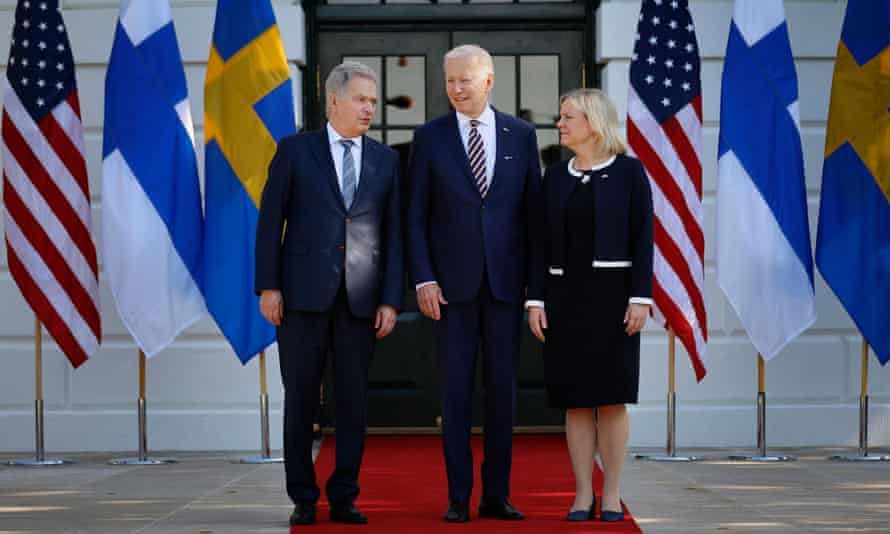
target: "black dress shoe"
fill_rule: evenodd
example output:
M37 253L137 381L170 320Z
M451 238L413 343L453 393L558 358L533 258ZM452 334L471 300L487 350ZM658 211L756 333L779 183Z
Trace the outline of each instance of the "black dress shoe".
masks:
M484 497L479 506L479 517L484 518L490 518L502 520L520 520L524 519L524 515L505 499L500 501L485 500Z
M306 525L310 525L316 522L316 506L312 503L297 503L289 519L289 526Z
M470 520L469 513L469 508L467 503L449 502L448 510L444 516L444 520L448 522L467 522Z
M335 522L351 524L366 524L368 521L366 516L351 503L346 505L339 505L331 506L330 511L330 519Z

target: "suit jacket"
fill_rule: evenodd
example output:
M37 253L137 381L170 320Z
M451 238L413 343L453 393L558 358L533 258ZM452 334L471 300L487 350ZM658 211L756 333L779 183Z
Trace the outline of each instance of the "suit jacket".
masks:
M268 179L263 192L257 227L256 246L255 290L278 289L282 291L286 309L306 311L325 311L332 306L345 269L346 290L350 309L357 317L372 317L381 303L401 308L403 288L403 256L401 239L399 161L395 151L367 137L363 138L362 160L358 186L351 209L346 210L330 151L327 129L282 138L269 167Z
M597 268L630 268L630 297L652 298L653 254L653 208L649 180L639 160L625 155L617 155L615 162L605 169L593 171L590 177L594 189L594 257L589 259L591 271ZM543 190L539 200L540 225L536 226L534 234L535 250L533 254L537 263L530 277L528 296L530 300L546 301L546 281L549 276L565 276L566 232L566 206L580 179L569 174L567 161L563 161L548 168L545 174Z
M529 219L533 205L532 200L540 192L541 178L535 130L529 123L495 111L496 157L492 182L487 195L483 200L475 183L459 131L456 113L452 112L429 122L416 130L409 165L410 193L406 221L410 265L415 283L437 280L448 302L466 302L477 297L485 271L494 297L503 302L521 302L524 298L529 262Z

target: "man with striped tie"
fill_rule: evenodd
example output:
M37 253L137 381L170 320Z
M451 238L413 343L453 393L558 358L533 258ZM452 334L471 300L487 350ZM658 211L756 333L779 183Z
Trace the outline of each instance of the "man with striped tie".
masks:
M444 61L448 97L455 111L426 123L415 132L408 172L410 195L407 217L408 252L420 310L434 321L442 393L443 443L449 490L449 506L444 520L458 523L469 520L469 503L473 482L473 465L470 440L472 394L477 355L481 351L484 384L485 456L482 466L482 496L478 516L509 520L524 518L508 501L520 331L529 260L528 232L530 199L540 191L541 179L535 130L530 124L492 109L488 100L494 82L493 61L488 52L475 45L462 45L446 53Z
M328 352L332 355L335 386L336 466L325 486L331 520L343 523L367 523L367 517L352 504L359 493L358 478L363 450L367 416L368 369L375 342L393 331L403 294L403 269L399 191L399 162L397 152L366 136L377 104L377 77L373 70L359 63L344 62L333 69L326 82L328 124L322 129L282 138L271 162L259 212L256 243L256 291L260 296L260 312L276 326L282 379L284 387L284 449L287 491L296 506L290 518L291 526L315 523L319 491L311 455L312 419L318 400L319 386Z

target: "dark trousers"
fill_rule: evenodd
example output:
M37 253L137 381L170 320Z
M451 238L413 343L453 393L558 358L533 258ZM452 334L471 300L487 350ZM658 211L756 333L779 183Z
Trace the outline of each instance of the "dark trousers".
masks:
M346 295L345 285L341 283L334 305L324 313L288 310L277 331L282 379L284 387L284 450L287 493L294 502L317 502L320 493L311 456L313 416L319 403L319 391L327 353L332 354L335 385L336 465L326 485L327 500L333 504L351 503L359 495L358 476L362 458L367 420L367 393L368 367L374 346L374 328L372 319L356 318L350 311Z
M482 488L484 497L497 500L505 499L509 494L509 484L512 456L512 433L515 410L516 388L522 308L519 303L506 303L494 300L486 276L477 298L470 302L445 304L435 329L442 390L443 444L449 488L449 499L454 502L468 503L471 495L473 484L473 462L471 448L471 420L473 387L477 356L481 347L484 393L484 460L482 466Z

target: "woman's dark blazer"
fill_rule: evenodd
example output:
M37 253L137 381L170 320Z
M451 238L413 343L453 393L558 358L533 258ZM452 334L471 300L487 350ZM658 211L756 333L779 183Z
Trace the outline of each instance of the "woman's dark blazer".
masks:
M652 298L653 248L653 210L650 185L646 174L639 160L625 155L617 155L614 164L590 174L594 187L594 231L591 237L594 241L594 256L591 260L591 268L612 268L630 265L630 278L629 297ZM544 176L543 190L539 198L533 237L533 260L535 264L528 289L528 300L546 301L546 281L548 276L565 276L566 210L569 198L581 179L572 175L568 169L568 161L563 161L548 168Z

